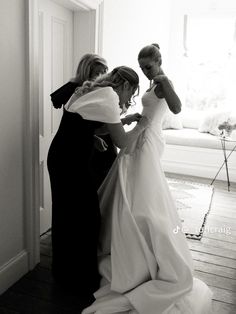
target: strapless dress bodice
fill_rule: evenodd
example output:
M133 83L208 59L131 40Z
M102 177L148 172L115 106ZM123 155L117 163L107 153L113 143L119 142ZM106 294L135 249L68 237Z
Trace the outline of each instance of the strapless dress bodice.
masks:
M143 108L142 115L146 116L149 120L150 122L149 127L161 133L162 129L162 124L163 118L168 109L168 106L164 98L158 98L155 93L154 88L155 90L155 86L149 90L146 91L142 97L142 102Z

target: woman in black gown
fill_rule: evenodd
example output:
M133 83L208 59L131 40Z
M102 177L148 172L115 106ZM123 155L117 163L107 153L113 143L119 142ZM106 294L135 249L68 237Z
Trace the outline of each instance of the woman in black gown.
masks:
M105 125L112 138L115 145L121 148L126 146L128 142L134 140L143 130L147 124L146 118L142 118L133 130L126 133L120 120L120 106L129 101L138 88L139 79L136 73L130 68L123 66L114 69L111 73L107 74L93 82L89 82L75 92L64 108L63 116L58 130L51 144L48 155L48 169L51 183L52 201L52 271L54 279L64 287L72 290L79 294L81 301L81 308L85 307L93 301L92 294L98 289L100 280L97 263L97 244L100 225L100 212L96 189L91 172L90 162L93 151L95 130Z
M105 59L96 54L88 53L83 56L80 60L77 69L75 77L55 91L50 95L53 105L56 109L60 108L66 104L74 92L76 88L82 86L85 81L90 81L94 80L99 76L106 73L108 69L107 63ZM96 149L94 149L93 154L91 161L91 167L93 175L94 182L97 190L109 171L117 155L117 148L113 143L109 134L104 135L96 136L94 138L94 145ZM132 122L136 122L140 119L140 115L138 113L128 115L121 119L123 125L126 124L131 124Z

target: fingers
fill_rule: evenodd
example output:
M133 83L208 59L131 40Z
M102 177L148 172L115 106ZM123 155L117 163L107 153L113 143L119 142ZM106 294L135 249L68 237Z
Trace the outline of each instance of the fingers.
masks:
M102 146L104 150L107 150L108 146L108 145L103 139Z
M162 81L167 80L167 76L165 75L161 75L163 74L159 75L158 75L153 78L154 83L157 83L155 84L159 83L164 82Z
M137 119L141 119L142 115L138 113L135 113L135 115Z
M107 150L108 146L108 144L101 138L97 136L95 138L95 147L98 151L103 152Z
M133 121L137 121L138 122L142 117L142 115L138 113L135 113L133 116Z
M127 115L126 116L124 121L126 122L124 124L130 125L131 123L136 122L137 122L141 119L142 115L138 113L136 113Z

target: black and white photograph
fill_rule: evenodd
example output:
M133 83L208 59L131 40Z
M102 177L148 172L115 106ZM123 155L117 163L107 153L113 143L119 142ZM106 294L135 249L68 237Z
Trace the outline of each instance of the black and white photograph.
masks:
M236 0L0 0L0 93L1 97L0 138L0 314L236 314L236 42Z

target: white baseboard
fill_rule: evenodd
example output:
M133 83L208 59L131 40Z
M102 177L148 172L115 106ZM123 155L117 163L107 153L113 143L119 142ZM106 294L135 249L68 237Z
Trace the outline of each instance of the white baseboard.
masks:
M27 252L24 250L18 254L10 260L7 263L0 267L0 295L4 292L10 287L24 275L28 272L28 256Z
M171 145L167 144L165 150L162 160L163 170L166 172L188 175L206 178L213 180L217 172L221 166L223 162L223 152L220 150L204 148L193 147L176 145ZM236 182L236 152L233 152L228 161L229 175L230 182ZM227 181L225 165L218 174L217 179L220 180Z

